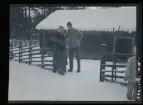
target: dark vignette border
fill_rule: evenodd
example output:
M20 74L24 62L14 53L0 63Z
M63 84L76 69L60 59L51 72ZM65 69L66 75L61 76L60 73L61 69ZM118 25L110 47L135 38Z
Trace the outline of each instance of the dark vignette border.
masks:
M136 96L137 100L138 101L142 101L142 4L139 4L137 7L137 29L136 33L137 31L136 37L136 41L137 53L136 58L137 56L137 65L136 63L137 67L137 85L136 83L137 91L137 98Z
M141 65L142 63L142 26L141 22L142 17L141 17L142 15L140 11L141 11L142 7L142 5L140 4L138 4L137 11L137 35L136 39L137 51L137 60ZM68 101L62 102L54 101L56 102L52 101L25 101L21 102L23 101L9 101L8 103L50 103L48 104L57 103L63 103L67 104L74 103L72 104L81 103L86 103L84 104L93 103L110 103L108 104L113 103L139 103L139 101L137 102L123 102L106 101L102 102L98 101L94 101L90 102L86 101L85 102L83 101L77 102L79 101L75 102L77 101L72 102ZM110 4L105 3L101 2L103 3L97 3L96 5L95 1L93 4L93 0L91 3L91 1L87 2L83 1L84 2L70 2L71 4L70 5L75 4L80 5L93 6L97 5L96 6L106 5L110 6L115 5L123 5L127 6L131 5L132 6L137 4L130 4L132 3L125 4L121 4L124 2L117 3L117 2L113 4L113 2L110 2ZM0 77L5 78L7 79L1 79L3 80L7 80L8 78L8 81L2 82L5 84L1 86L6 86L8 86L9 80L9 62L6 61L6 59L6 58L3 59L1 64L6 64L7 65L3 65L1 70L2 74L7 74L6 76L4 75ZM7 30L8 29L10 28L6 28L5 27L6 31L4 33L8 32L4 37L8 37L5 42L6 42L8 43L4 45L8 45L7 47L4 47L6 52L7 53L3 53L7 55L4 56L7 57L8 57L7 60L9 60L9 53L8 54L9 50L7 49L9 46L9 36L8 36L9 32ZM5 94L2 96L5 96L6 94L5 100L7 104L8 95L8 88L6 88L4 87L4 91L6 89L6 93L3 92L5 91L1 92ZM142 64L140 67L140 72L138 72L137 76L140 77L138 76L142 77ZM59 4L61 3L62 6L62 3L65 3L63 2L61 2L57 4L54 5L61 5ZM141 91L140 99L142 99L142 93ZM9 19L9 10L8 11L8 21ZM140 80L140 84L142 85L142 80ZM68 3L63 4L65 5L69 5ZM52 4L49 4L49 6L52 6ZM5 101L3 100L3 98L1 102ZM8 4L8 9L9 9L9 5ZM139 87L136 88L139 89ZM39 5L41 4L36 4ZM7 19L6 21L8 22ZM43 4L45 4L44 2ZM5 17L4 19L6 19ZM2 43L1 45L3 45ZM5 60L5 63L4 62Z

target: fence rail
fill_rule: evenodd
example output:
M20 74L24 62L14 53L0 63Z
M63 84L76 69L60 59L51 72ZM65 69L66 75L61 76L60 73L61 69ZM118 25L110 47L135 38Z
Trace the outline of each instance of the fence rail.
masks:
M124 77L123 75L124 75L126 67L126 66L125 62L121 62L125 64L120 64L119 66L120 61L118 57L120 56L124 57L122 56L129 58L131 55L132 57L132 54L120 53L107 53L106 51L106 47L108 46L104 45L101 45L101 49L102 53L101 51L102 56L101 54L100 69L100 82L107 81L119 83L125 86L128 84L124 81ZM107 60L109 62L112 62L112 64L106 64ZM116 80L119 79L123 81L121 82ZM106 67L110 68L109 67L111 68L107 70L106 71ZM120 68L124 68L121 70L116 70ZM108 59L106 58L110 58L110 61ZM112 74L107 74L107 73L111 73ZM118 72L118 76L117 74ZM122 75L120 74L124 74Z
M30 65L35 62L41 63L38 65L42 67L40 68L48 69L45 67L50 66L54 69L50 69L49 67L49 70L53 70L56 68L54 67L56 62L55 61L54 59L47 60L49 57L55 58L54 57L55 49L49 48L40 48L40 46L32 46L32 43L29 42L29 46L23 45L22 46L22 41L19 41L18 44L19 46L14 47L12 44L10 48L9 46L10 51L9 55L9 59L12 60L12 59L16 61L19 61L19 63L23 63L21 62L28 63ZM45 64L45 62L51 63L53 64ZM45 58L46 58L47 58L46 61ZM19 59L16 59L17 58Z

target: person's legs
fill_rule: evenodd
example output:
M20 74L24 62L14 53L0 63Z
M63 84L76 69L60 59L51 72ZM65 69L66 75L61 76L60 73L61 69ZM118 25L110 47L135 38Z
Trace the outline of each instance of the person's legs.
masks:
M135 82L133 92L133 100L136 100L137 95L136 84Z
M127 87L127 92L126 97L127 95L128 100L132 100L132 95L134 87L134 84L132 82L128 82Z
M62 67L63 72L66 72L66 68L67 62L66 50L63 50L61 58L61 62L62 64L61 63Z
M62 75L64 75L63 66L63 62L64 64L62 56L62 51L58 51L57 57L58 55L57 60L57 62L56 69L57 67L56 71Z
M80 48L79 47L75 49L76 58L77 62L77 66L78 66L77 72L80 72Z
M69 59L70 67L69 71L70 73L73 69L73 62L74 50L73 52L74 49L73 48L69 48Z
M57 56L56 58L57 54L57 51L55 49L53 52L53 70L52 70L55 74L57 67Z
M60 66L60 52L58 51L54 52L56 53L56 58L55 56L56 62L56 68L57 70Z

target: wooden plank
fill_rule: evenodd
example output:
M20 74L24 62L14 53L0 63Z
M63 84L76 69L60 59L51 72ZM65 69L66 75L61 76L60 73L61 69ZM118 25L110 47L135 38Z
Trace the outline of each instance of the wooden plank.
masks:
M24 63L28 63L30 61L21 61Z
M126 82L122 82L113 80L113 82L125 84L128 84Z
M123 86L127 86L127 83L125 82L113 81L113 82L121 84Z
M43 56L46 57L53 57L53 55L45 55L47 56Z
M53 62L53 60L44 60L44 62Z
M53 64L44 64L44 66L53 66Z
M115 71L113 72L120 73L125 73L125 71ZM103 70L105 71L100 71L103 72L112 72L112 70Z
M106 77L117 78L124 79L124 76L118 76L112 75L114 76L110 75L102 74L102 76Z
M41 67L41 64L35 64L33 65Z
M51 68L43 68L49 70L54 70Z
M19 57L19 55L15 55L14 57Z
M49 48L41 48L44 50L53 50L55 49Z
M125 65L113 65L103 64L100 66L105 67L113 67L120 68L118 67L122 68L125 68L127 66Z
M15 48L19 48L19 45L18 47L14 47L13 50ZM23 47L28 47L26 46L20 46Z
M118 83L124 86L127 86L127 83L116 81L113 80L112 82ZM104 80L111 82L111 80L107 78L104 78Z
M33 51L40 51L40 49L31 49L33 53Z
M37 57L32 57L32 59L35 58L41 58L41 56Z
M13 52L18 51L19 51L19 49L15 50L13 48Z
M30 51L24 51L21 53L25 53Z
M37 61L39 60L35 61L37 60L32 60L32 62L41 62L41 60Z
M22 48L22 50L30 49L29 48L28 46L28 48L26 47L27 48ZM38 46L32 46L34 47L30 47L30 48L40 47ZM39 49L40 49L41 48L39 48ZM33 50L33 49L32 48L32 50Z
M29 54L23 54L25 55L21 55L24 56L29 56Z
M107 56L111 56L122 55L128 56L132 56L132 54L130 53L111 53L105 52L106 57Z
M19 54L19 52L15 53L13 51L13 54Z
M53 52L46 52L45 55L48 54L52 54L53 56Z
M21 46L23 50L24 49L29 49L29 46ZM32 46L31 48L40 47L38 46ZM19 46L17 47L12 48L15 50L15 49L19 48ZM10 49L12 49L11 46Z
M122 83L118 82L123 86L127 86L127 83Z
M125 71L114 71L117 73L125 73Z
M29 57L25 58L22 58L22 60L29 59Z
M32 55L38 55L42 53L40 53L32 53Z
M13 60L16 61L20 61L18 60Z
M109 81L111 81L111 79L104 78L104 80Z

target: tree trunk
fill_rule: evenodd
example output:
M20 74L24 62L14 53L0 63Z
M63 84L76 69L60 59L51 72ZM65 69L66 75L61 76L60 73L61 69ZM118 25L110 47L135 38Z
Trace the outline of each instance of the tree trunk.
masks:
M24 9L25 9L25 16L27 19L27 12L26 5Z
M45 6L43 9L44 13L44 17L45 15Z

